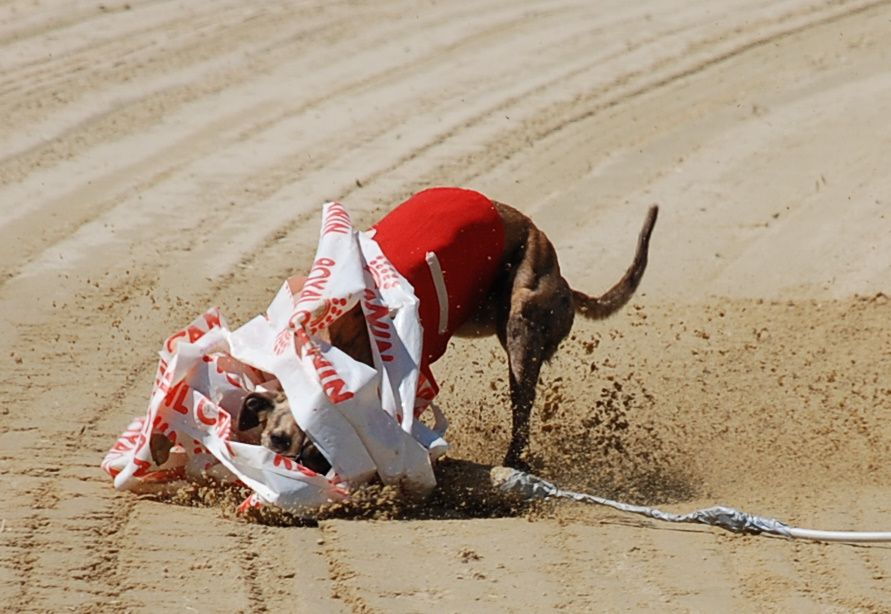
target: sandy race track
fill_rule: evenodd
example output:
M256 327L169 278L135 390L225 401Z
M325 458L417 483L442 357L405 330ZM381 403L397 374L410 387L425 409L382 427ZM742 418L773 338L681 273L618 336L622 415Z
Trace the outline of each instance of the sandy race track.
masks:
M891 2L853 0L601 1L280 2L0 0L0 472L0 609L12 611L478 611L891 611L891 548L790 542L663 525L569 504L507 510L481 504L454 474L499 462L507 445L506 370L495 342L459 342L437 368L455 459L443 466L443 491L428 507L320 520L316 526L279 526L233 519L225 504L195 506L147 500L114 491L98 462L131 417L143 413L161 340L213 304L237 324L262 311L285 276L305 270L315 248L321 202L338 198L364 227L410 192L435 183L470 186L527 211L551 235L572 284L595 293L608 287L626 268L647 204L663 206L641 292L621 315L600 324L581 322L543 375L533 437L536 471L559 482L681 511L720 502L818 529L891 529L891 184Z

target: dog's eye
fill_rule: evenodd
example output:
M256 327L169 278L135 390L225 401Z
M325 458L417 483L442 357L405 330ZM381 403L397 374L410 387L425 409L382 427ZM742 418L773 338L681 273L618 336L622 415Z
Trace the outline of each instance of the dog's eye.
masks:
M252 395L247 397L244 403L246 408L252 412L259 413L265 410L269 410L273 408L272 402L268 399L259 395Z

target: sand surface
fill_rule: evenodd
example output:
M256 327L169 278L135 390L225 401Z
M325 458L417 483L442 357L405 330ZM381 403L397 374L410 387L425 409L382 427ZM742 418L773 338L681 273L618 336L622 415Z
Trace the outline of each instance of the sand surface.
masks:
M507 444L506 368L495 343L459 341L437 368L456 461L442 467L444 492L426 508L384 513L397 519L328 518L303 528L233 520L223 504L200 507L146 500L115 491L97 464L130 418L144 411L161 340L213 304L237 324L262 311L285 276L305 270L314 251L321 202L341 199L363 227L416 189L435 184L470 186L530 213L554 240L570 283L593 293L611 286L628 264L647 205L662 204L648 271L634 304L606 323L580 322L542 378L532 447L537 472L562 483L682 511L721 502L819 529L891 529L891 213L891 1L567 1L309 2L1 0L0 22L0 608L12 611L518 611L891 611L891 548L789 542L689 527L678 529L603 510L566 504L508 511L480 503L465 479L500 461Z

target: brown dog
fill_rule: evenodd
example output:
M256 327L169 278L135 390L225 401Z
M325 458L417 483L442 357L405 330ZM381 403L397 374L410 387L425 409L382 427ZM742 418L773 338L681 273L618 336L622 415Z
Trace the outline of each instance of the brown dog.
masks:
M293 417L287 398L283 392L252 392L244 398L239 415L238 428L240 432L250 431L257 427L262 427L259 441L246 441L246 443L258 443L279 454L293 458L313 471L324 475L331 468L329 463L299 427Z
M575 311L590 319L605 319L625 305L634 293L646 268L649 240L656 221L658 208L652 205L641 230L633 263L619 282L599 298L572 289L561 274L555 249L546 236L530 219L512 207L489 200L476 192L442 187L422 192L402 204L375 226L375 239L400 273L412 284L420 298L420 312L424 333L424 373L440 357L451 334L474 337L495 334L507 352L513 422L511 441L504 461L507 466L526 468L525 454L529 440L530 417L542 362L548 361L571 330ZM307 438L294 422L286 405L256 406L266 413L263 444L277 452L294 455L302 453ZM333 323L325 334L326 340L362 363L373 364L367 326L359 306ZM259 412L244 405L239 426L242 431L261 420ZM431 265L430 253L439 257L435 267Z

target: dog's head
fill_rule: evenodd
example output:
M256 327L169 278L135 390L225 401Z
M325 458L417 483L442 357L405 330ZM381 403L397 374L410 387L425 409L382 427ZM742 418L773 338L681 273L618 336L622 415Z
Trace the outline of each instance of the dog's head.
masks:
M245 397L239 414L238 427L239 431L246 431L260 426L262 433L259 441L263 446L278 454L296 459L302 464L318 473L325 474L331 466L299 426L293 416L286 396L281 392L253 392Z
M261 426L261 444L279 454L297 458L305 442L305 434L299 427L293 417L287 398L283 393L263 392L253 392L245 397L239 414L238 427L239 431L246 431Z

